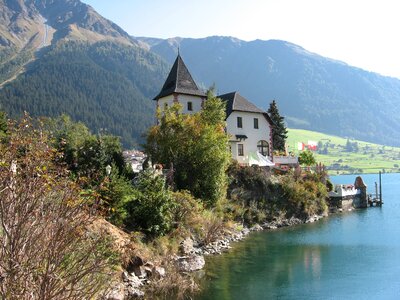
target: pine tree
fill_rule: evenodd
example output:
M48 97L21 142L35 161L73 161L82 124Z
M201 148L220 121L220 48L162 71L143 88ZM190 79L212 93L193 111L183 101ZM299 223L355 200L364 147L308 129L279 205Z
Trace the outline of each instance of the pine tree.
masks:
M275 100L273 100L270 104L270 106L268 110L268 113L274 123L272 128L272 132L273 146L274 150L283 151L285 151L285 142L287 138L287 129L284 122L284 118L280 114Z

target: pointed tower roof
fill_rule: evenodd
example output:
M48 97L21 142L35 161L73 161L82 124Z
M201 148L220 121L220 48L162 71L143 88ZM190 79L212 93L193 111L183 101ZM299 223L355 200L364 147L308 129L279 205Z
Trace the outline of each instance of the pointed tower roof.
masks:
M200 90L197 86L186 66L181 57L179 53L164 84L160 92L154 99L155 100L176 93L206 97L205 93Z

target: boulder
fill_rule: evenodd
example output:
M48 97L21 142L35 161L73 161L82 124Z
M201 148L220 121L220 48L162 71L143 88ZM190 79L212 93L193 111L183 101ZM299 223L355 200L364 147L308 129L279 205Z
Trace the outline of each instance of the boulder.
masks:
M242 229L241 232L243 236L245 236L249 234L250 232L250 230L249 229L245 227L245 228Z
M181 242L180 245L179 249L181 254L183 255L187 255L191 254L195 252L193 240L191 238L187 238Z
M130 273L134 272L133 273L137 276L141 276L143 275L143 271L141 267L144 265L143 259L141 257L137 256L133 256L130 260L128 265L126 269Z
M205 261L203 256L199 255L190 255L192 256L178 258L177 265L179 270L185 272L190 272L199 270L203 268L205 264Z
M158 278L160 278L165 277L166 273L165 268L159 266L155 266L153 269L153 275Z
M128 299L135 298L143 298L144 296L144 292L134 287L130 286L129 285L127 289L128 295Z
M259 224L255 224L254 226L250 228L250 231L262 231L263 229Z
M125 288L123 284L118 284L114 286L102 299L107 300L124 300L125 298Z

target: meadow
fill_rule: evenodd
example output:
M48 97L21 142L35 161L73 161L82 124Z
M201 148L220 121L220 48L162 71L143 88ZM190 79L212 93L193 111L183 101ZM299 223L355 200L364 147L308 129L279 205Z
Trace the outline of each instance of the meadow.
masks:
M329 174L377 173L381 171L384 173L389 173L400 172L400 148L376 144L357 140L344 138L312 131L296 129L288 129L288 137L287 141L288 151L298 155L301 150L298 150L298 143L303 143L308 146L310 140L317 143L317 149L313 151L317 161L322 163L327 167Z

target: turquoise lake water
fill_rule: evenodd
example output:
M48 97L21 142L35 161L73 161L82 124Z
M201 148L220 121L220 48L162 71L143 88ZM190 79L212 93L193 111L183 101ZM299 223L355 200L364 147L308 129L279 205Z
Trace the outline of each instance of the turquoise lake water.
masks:
M330 299L400 299L400 174L382 174L382 191L384 203L382 208L376 207L333 215L314 223L253 234L244 241L236 243L229 252L219 256L208 257L203 282L203 292L194 299ZM378 180L378 175L363 175L364 182L368 185L368 193L374 193L374 182ZM354 183L355 175L331 177L333 183Z

